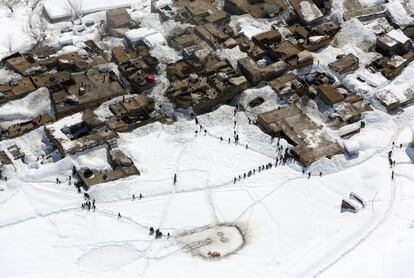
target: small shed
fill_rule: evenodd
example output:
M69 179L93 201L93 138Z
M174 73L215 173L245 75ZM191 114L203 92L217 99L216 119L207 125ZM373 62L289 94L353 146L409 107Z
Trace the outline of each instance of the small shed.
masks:
M360 145L358 141L354 140L347 140L345 141L344 142L344 147L346 151L349 156L358 156L359 154L360 149Z

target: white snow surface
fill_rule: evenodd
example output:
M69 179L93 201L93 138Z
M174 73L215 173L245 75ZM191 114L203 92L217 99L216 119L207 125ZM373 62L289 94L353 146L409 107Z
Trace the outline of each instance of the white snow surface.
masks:
M27 95L26 97L5 103L4 105L0 105L0 127L6 128L11 125L21 122L25 121L30 120L42 114L46 113L53 114L49 95L49 91L45 88L41 88Z
M73 165L103 170L109 169L106 147L99 147L53 162L49 160L36 161L42 155L54 155L42 127L19 138L0 142L1 151L15 142L26 155L25 163L15 160L13 166L3 168L9 182L0 181L0 277L195 277L257 277L387 277L412 277L414 272L411 261L414 245L414 184L412 133L414 107L408 107L396 114L391 115L378 110L361 115L366 127L349 139L341 140L339 132L324 128L320 131L352 150L360 149L358 157L340 155L317 161L307 169L312 175L309 180L297 163L279 166L233 183L233 178L275 160L276 150L280 145L284 151L291 146L284 140L273 139L247 120L255 119L259 113L285 105L268 85L243 91L238 102L247 111L234 113L234 107L222 106L215 111L198 117L208 134L195 136L195 121L180 118L172 125L152 124L128 133L121 133L118 142L120 149L131 158L142 174L93 187L88 192L98 205L95 212L82 211L79 206L85 200L68 181ZM366 94L370 97L383 88L401 97L414 87L414 62L391 82L379 74L374 74L363 67L375 58L375 54L363 51L373 45L372 30L351 19L344 26L344 31L337 36L337 47L330 46L313 55L320 61L310 69L328 72L358 94ZM0 107L0 123L7 125L17 120L23 120L46 111L45 91L40 90L24 98ZM81 41L97 36L96 27L91 27L88 34L60 33L61 24L48 31L48 41L52 44L58 41L72 40L74 45L63 48L59 53L81 49ZM345 77L336 75L326 65L339 55L352 53L360 58L361 68ZM161 24L158 17L150 14L147 6L131 12L132 18L141 20L142 26L165 35L180 27L170 23ZM270 29L271 22L246 16L232 16L232 23L239 31L250 37ZM9 30L17 36L16 45L27 45L21 34L27 11L23 6L11 17L0 17L1 26L17 23ZM355 214L340 212L341 200L349 198L350 192L356 192L368 205ZM171 114L171 104L162 96L169 83L163 72L150 94ZM180 54L166 46L157 45L150 52L164 63L178 61ZM80 122L82 113L61 120L53 125L58 137L66 138L60 128ZM218 51L219 56L228 58L233 65L242 54L236 49ZM149 227L160 228L164 235L161 240L148 235ZM108 102L98 107L97 114L102 118L109 117ZM227 258L204 258L207 251L218 251ZM396 166L392 170L388 163L388 152L392 148ZM252 109L247 105L258 96L265 101ZM240 135L240 145L226 140L233 137L234 131ZM361 1L364 6L376 5L384 1ZM143 193L144 199L132 201L130 196ZM2 79L7 80L13 75L2 70ZM341 13L337 3L343 1L334 1L337 15ZM387 4L388 10L393 10L394 0ZM120 41L106 41L107 47ZM98 2L107 6L113 0ZM172 181L175 173L178 179L175 186ZM391 180L391 171L395 172L395 181ZM63 184L54 183L57 176ZM90 18L103 18L101 13Z
M342 25L342 29L335 35L334 42L336 47L343 48L349 45L352 45L364 50L368 50L371 47L376 43L376 36L374 32L365 26L357 19L353 18Z
M107 0L103 1L99 0L43 0L43 5L45 10L51 19L56 19L72 15L71 14L71 5L77 9L83 14L101 11L103 10L123 7L130 8L135 1L131 0Z
M407 11L402 4L402 1L396 0L390 0L386 5L387 11L392 19L397 24L401 27L405 27L414 23L414 18L411 17L407 12Z
M301 11L304 18L306 22L311 22L323 16L322 12L321 12L315 4L311 1L301 1L300 4Z
M393 149L397 162L397 183L392 183L386 154L393 140L406 146L411 138L410 122L414 115L414 109L408 109L403 115L392 117L381 112L365 118L366 128L352 138L361 145L360 156L349 161L343 154L328 160L321 160L310 169L315 176L308 179L296 165L275 167L233 184L233 177L274 160L275 143L256 126L248 124L246 115L240 111L233 117L233 107L223 106L214 112L199 117L199 121L208 131L207 135L195 136L195 121L180 120L172 125L153 124L119 136L118 145L134 161L142 174L91 188L89 193L96 201L97 208L95 213L79 209L84 197L66 182L75 161L98 166L104 158L103 149L97 148L71 158L66 158L56 163L46 163L33 170L17 162L17 173L10 172L9 181L0 192L0 209L7 212L0 215L0 241L1 277L93 277L129 277L134 276L157 277L193 277L195 272L201 277L228 277L229 270L238 277L252 277L252 272L261 277L305 277L317 275L324 277L377 277L402 277L409 272L411 266L402 254L410 254L413 230L409 227L414 219L408 208L412 208L414 193L411 180L414 176L409 155L402 149ZM230 231L223 232L233 245L203 245L205 235L196 233L222 224L238 225L242 234L243 244L240 249L240 237ZM367 201L367 207L356 214L340 213L340 201L354 191ZM225 259L203 259L193 255L211 250L230 255ZM240 135L240 145L219 141L219 136L226 138L233 136L233 119L237 120L236 130ZM161 229L165 237L157 240L147 235L150 226ZM18 142L28 154L36 141L24 143L23 138ZM183 243L182 233L197 236L187 239L191 247ZM143 193L144 199L131 201L131 195ZM221 242L221 236L214 232L206 237L218 236L216 243ZM173 173L177 173L177 185L172 184ZM65 182L58 185L54 183L56 176ZM370 266L354 268L356 264ZM167 232L172 235L169 239L165 236ZM117 220L118 211L123 216ZM378 244L387 240L389 244Z
M240 34L244 34L246 37L251 38L256 35L270 30L271 28L271 22L268 21L264 19L258 19L253 17L249 15L243 15L241 16L232 16L231 19L230 26Z

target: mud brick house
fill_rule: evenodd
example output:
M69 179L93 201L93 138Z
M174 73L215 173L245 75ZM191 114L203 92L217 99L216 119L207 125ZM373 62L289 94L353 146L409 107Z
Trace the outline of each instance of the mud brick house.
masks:
M116 138L117 134L104 123L97 118L92 112L88 111L84 113L78 113L55 122L44 127L46 135L56 148L62 157L75 154L83 151L106 143L111 139Z
M409 64L414 60L414 54L413 52L409 52L402 56L396 55L390 58L386 57L382 57L374 61L371 65L372 68L379 71L388 79L392 79L398 76L403 70Z
M344 100L344 96L341 94L339 90L328 84L324 84L317 87L318 91L318 95L324 103L330 106L331 106Z
M272 29L272 30L262 33L252 37L253 42L260 45L265 47L272 44L276 44L282 41L282 37L279 31L275 29Z
M134 164L132 160L128 157L119 149L115 148L116 149L108 149L107 159L112 168L112 169L102 171L102 170L91 169L87 168L77 168L76 171L79 178L82 184L88 188L95 185L108 182L117 180L128 177L134 175L140 175L139 171Z
M11 165L12 163L11 159L9 157L5 151L1 150L0 151L0 164L3 165Z
M330 157L343 152L342 148L337 143L329 141L320 130L320 127L308 117L294 104L287 105L288 106L263 113L258 116L258 123L260 127L270 135L275 137L276 136L285 138L294 146L293 153L303 165L309 165L313 162L323 157Z
M349 54L344 56L340 57L335 61L329 64L329 67L340 74L344 74L352 72L358 69L359 67L359 59L355 56L353 54Z
M132 19L128 12L127 12L126 8L117 8L115 9L111 9L106 11L106 28L108 29L125 28L129 28L131 24L132 20Z
M113 98L114 97L126 94L126 91L116 75L112 72L100 72L97 68L93 68L82 74L75 74L71 76L72 80L71 85L66 85L61 89L51 93L51 102L57 118L62 118L89 108L97 107L102 103Z
M66 71L59 71L61 72L51 73L46 73L39 75L38 75L31 77L31 79L36 87L36 88L45 87L52 93L63 89L67 86L73 85L74 84L74 80L73 80L70 72Z
M242 73L250 83L251 85L255 86L263 80L269 81L278 77L284 73L289 70L290 66L282 60L276 62L269 65L258 65L254 60L249 57L239 59L238 64L239 69Z
M186 109L191 107L195 113L200 114L212 111L216 107L221 104L224 104L230 101L244 90L248 88L248 82L244 76L238 76L234 71L229 63L223 61L205 68L203 72L205 76L194 74L196 73L190 74L189 78L172 82L166 94L178 108Z
M312 0L289 0L290 3L296 12L300 21L304 24L309 25L315 25L321 22L323 18L323 14L321 11L315 4Z
M268 82L268 84L277 94L280 98L287 100L291 103L291 98L297 94L302 94L305 90L304 85L297 79L297 75L295 73L291 72L287 72L281 76Z
M15 82L11 82L8 84L0 84L0 104L6 103L6 102L27 96L30 93L36 90L35 86L30 78L22 78L22 79Z
M267 17L271 17L282 14L283 12L288 11L288 7L286 2L282 0L225 0L224 3L223 10L233 15L238 15L249 14L254 17L258 18Z
M376 51L386 56L391 57L395 55L402 55L413 49L412 44L410 39L404 34L402 30L396 29L398 30L393 30L385 34L380 36L377 38Z
M109 108L114 116L106 120L107 125L117 132L125 132L145 125L157 121L167 121L167 118L162 114L156 111L154 105L154 99L144 96L137 96L133 97L125 98L121 101L110 105Z
M45 124L55 121L53 117L47 113L38 116L30 120L18 123L10 126L6 129L1 129L0 127L0 138L15 138L21 136L42 126Z

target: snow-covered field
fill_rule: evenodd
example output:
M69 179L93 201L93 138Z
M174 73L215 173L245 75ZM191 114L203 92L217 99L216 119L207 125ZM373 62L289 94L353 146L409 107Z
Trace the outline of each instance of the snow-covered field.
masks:
M332 161L320 161L312 170L314 175L309 180L295 165L278 167L258 173L249 178L234 183L232 178L274 160L274 151L269 137L243 119L241 112L236 115L241 141L240 145L219 141L219 136L226 138L233 133L233 108L225 106L198 119L207 129L209 134L195 136L195 121L182 120L171 126L152 125L121 136L119 144L141 170L141 175L92 188L89 193L96 201L97 211L91 212L79 209L84 197L67 183L66 177L70 174L72 163L102 165L103 155L99 149L91 150L86 160L85 154L29 169L21 169L9 180L7 188L0 193L0 239L1 277L132 277L191 277L197 272L199 277L228 277L229 273L238 277L310 277L319 274L323 277L410 277L409 247L413 240L413 191L412 152L408 144L411 140L411 130L391 122L405 123L414 113L413 108L393 119L371 120L372 129L355 136L364 145L359 158L345 161L341 155L332 159L341 170L330 169ZM243 241L240 248L240 236L225 230L235 242L217 249L231 252L225 259L219 260L202 258L193 251L206 253L209 245L199 244L212 228L222 224L235 225L240 229ZM348 197L353 191L366 200L367 206L356 214L339 212L341 200ZM387 157L393 139L399 147L394 149L396 179L393 183ZM149 235L149 227L160 228L164 235L161 240ZM374 129L381 130L375 140L368 136ZM143 193L144 199L132 201L131 196ZM22 138L20 143L29 151L31 142L24 144ZM173 185L173 173L177 173L177 185ZM56 176L65 182L55 185ZM201 230L201 235L190 235ZM117 220L118 212L123 216ZM325 172L320 178L319 171Z

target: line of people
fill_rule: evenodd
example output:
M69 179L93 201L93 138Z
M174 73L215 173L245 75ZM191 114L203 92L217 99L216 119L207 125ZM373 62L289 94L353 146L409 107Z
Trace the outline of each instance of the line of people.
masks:
M392 142L392 147L390 151L388 153L388 160L391 170L392 168L391 175L391 180L394 180L395 176L395 174L394 169L396 164L396 160L393 160L393 150L395 146L395 142ZM399 147L401 150L403 146L403 144L400 144Z
M242 180L240 179L245 179L263 171L267 170L272 169L272 168L277 166L277 164L273 165L272 163L269 163L262 165L257 168L257 171L256 168L248 171L249 172L242 173L244 174L237 176L239 177L234 177L233 182L234 184L238 181Z

